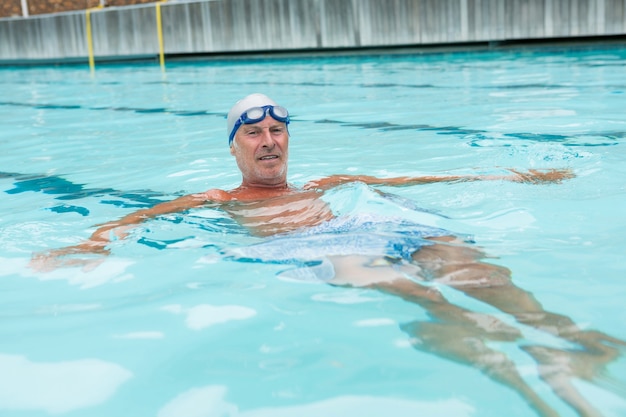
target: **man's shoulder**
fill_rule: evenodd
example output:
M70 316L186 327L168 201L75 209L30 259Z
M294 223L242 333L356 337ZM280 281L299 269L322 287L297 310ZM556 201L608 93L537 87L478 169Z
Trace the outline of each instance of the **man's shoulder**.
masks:
M191 195L195 198L201 199L208 202L215 202L219 203L229 201L234 199L233 195L229 192L224 190L218 189L211 189L201 193Z

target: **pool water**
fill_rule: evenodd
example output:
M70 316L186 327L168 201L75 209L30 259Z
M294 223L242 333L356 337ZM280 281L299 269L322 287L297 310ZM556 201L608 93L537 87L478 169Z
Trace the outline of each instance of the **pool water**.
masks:
M373 290L330 286L322 282L288 279L278 275L290 266L276 262L242 262L229 259L224 252L261 242L215 208L159 217L136 228L128 239L114 243L108 259L95 257L92 265L41 272L28 267L33 253L80 243L99 224L183 194L238 185L241 178L227 147L225 114L235 101L250 92L264 92L291 111L289 179L297 186L323 176L341 173L382 176L507 173L506 169L571 169L577 177L559 184L534 185L497 181L378 188L397 196L389 200L361 184L347 185L325 197L334 210L348 216L391 216L468 235L491 256L490 262L510 268L516 285L533 294L546 310L569 317L581 328L594 329L625 341L626 169L626 48L599 48L582 50L514 50L491 52L206 62L168 63L164 74L157 65L99 65L93 78L84 66L0 68L0 415L5 416L264 416L537 416L515 391L493 381L476 368L415 349L404 324L433 321L421 306ZM539 377L535 362L521 347L534 343L563 348L563 341L518 324L505 314L449 288L439 288L453 304L498 318L524 331L523 340L489 345L511 357L525 381L561 416L577 415ZM581 395L604 416L626 416L626 360L619 354L605 369L618 382L574 382Z

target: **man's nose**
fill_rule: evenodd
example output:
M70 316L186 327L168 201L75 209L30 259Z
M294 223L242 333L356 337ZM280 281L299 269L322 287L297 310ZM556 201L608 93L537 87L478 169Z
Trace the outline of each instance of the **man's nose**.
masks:
M269 129L263 129L261 133L262 146L267 147L272 147L276 144L275 143L272 137L271 133Z

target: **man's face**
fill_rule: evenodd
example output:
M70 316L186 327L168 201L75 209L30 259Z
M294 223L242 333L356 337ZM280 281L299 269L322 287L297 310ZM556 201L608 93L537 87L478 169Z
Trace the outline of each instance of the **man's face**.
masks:
M279 185L286 182L287 174L288 148L288 141L289 137L287 127L285 123L277 121L268 115L264 120L254 124L244 124L236 132L230 151L235 158L238 166L243 176L243 185L255 185L268 186Z

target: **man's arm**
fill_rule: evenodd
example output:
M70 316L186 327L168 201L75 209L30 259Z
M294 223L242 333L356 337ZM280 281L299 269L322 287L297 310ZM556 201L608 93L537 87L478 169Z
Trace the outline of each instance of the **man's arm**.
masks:
M34 254L31 266L41 270L45 270L64 265L81 264L74 261L64 262L59 259L63 256L77 254L100 254L107 255L110 251L107 246L111 241L125 238L129 229L145 221L164 214L181 212L211 202L220 203L230 199L229 193L221 190L210 190L204 193L187 195L173 200L161 203L149 208L136 211L117 220L98 225L98 227L89 238L80 244Z
M343 184L353 182L362 182L369 185L406 186L425 184L440 182L458 182L479 181L502 180L515 182L536 184L543 183L558 183L563 180L573 178L575 175L568 169L553 169L544 171L530 170L527 172L522 172L512 169L507 169L512 173L508 175L463 175L429 176L411 177L405 176L401 177L383 178L361 175L335 175L317 180L311 181L304 185L303 189L328 189Z
M90 247L96 250L92 252L99 252L98 248L103 248L112 240L116 240L125 238L129 229L145 221L156 217L165 214L181 212L204 204L207 200L205 194L193 194L180 197L176 199L158 204L150 208L136 211L125 216L117 220L98 225L98 228L93 232L88 241L78 246Z

